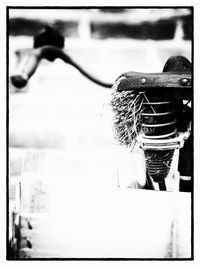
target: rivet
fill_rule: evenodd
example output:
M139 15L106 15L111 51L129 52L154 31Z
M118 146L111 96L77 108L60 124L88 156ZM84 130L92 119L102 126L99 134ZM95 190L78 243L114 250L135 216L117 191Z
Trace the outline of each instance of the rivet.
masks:
M146 79L144 78L143 77L140 81L141 86L142 85L146 83Z
M188 80L187 78L183 78L181 81L182 86L183 85L187 85L189 81Z

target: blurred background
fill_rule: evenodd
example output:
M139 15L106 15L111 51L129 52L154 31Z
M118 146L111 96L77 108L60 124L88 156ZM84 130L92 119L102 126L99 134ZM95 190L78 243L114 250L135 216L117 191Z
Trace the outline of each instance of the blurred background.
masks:
M39 176L43 175L47 190L54 191L55 199L60 193L65 194L67 188L74 192L78 189L88 192L92 190L104 190L116 188L135 188L137 180L141 186L145 184L145 170L140 150L131 153L124 148L121 148L114 138L112 122L113 115L109 106L112 90L106 89L91 82L84 77L74 68L58 59L53 63L43 60L25 88L20 90L9 84L9 158L10 209L16 192L16 184L24 175L30 190L24 197L25 201L23 209L28 212L42 212L48 210L51 202L48 195L44 193L45 189L41 185ZM123 9L117 8L87 9L9 9L9 76L14 73L18 64L17 49L27 49L33 47L33 37L46 25L51 25L65 36L65 48L67 53L78 63L89 72L103 81L112 83L125 71L152 72L161 72L165 63L170 56L177 55L182 55L191 60L192 23L191 9L183 8L149 8L137 9L133 8Z

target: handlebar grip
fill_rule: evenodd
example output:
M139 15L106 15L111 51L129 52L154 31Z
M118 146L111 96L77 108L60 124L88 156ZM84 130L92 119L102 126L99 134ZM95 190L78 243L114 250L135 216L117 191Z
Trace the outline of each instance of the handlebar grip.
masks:
M23 56L21 60L15 75L11 76L11 81L14 86L18 88L23 88L27 83L29 79L34 73L36 70L41 58L40 58L39 54L34 51L30 52L32 53L28 53L24 55Z
M14 86L21 89L22 88L26 85L30 77L34 74L41 59L46 59L49 61L53 61L57 58L58 58L62 59L65 63L69 64L77 69L82 74L90 80L95 83L99 85L107 88L111 88L113 84L109 83L106 83L99 80L87 72L69 57L64 51L64 50L56 47L50 46L46 46L35 49L34 49L23 55L23 56L20 62L16 75L11 76L11 81Z

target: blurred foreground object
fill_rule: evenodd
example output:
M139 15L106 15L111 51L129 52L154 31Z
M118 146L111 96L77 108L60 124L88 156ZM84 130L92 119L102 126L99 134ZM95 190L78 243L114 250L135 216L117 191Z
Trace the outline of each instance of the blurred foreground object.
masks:
M147 190L136 190L117 188L104 188L90 187L86 184L77 183L73 185L63 176L57 175L55 180L55 176L45 175L43 168L47 159L45 154L41 152L37 158L25 158L23 166L23 174L20 179L20 205L17 211L18 221L14 220L18 230L18 236L15 235L16 242L15 255L10 253L9 259L17 259L66 258L70 259L75 258L112 258L116 259L121 258L130 258L134 259L141 258L145 259L174 258L188 258L192 257L191 250L191 193L174 193L158 192Z
M115 82L113 87L116 91L113 93L113 97L111 103L114 113L115 118L114 125L117 138L121 144L133 148L137 142L144 152L144 156L146 164L147 178L147 184L158 184L160 190L166 190L165 180L170 170L175 150L177 155L179 154L179 149L183 147L185 142L190 135L191 129L191 114L187 106L183 105L182 99L192 101L191 72L191 64L188 59L182 56L170 57L164 66L163 73L147 73L127 72L121 75ZM175 183L174 190L179 190L179 184L178 187L179 181L175 181L175 176L177 180L180 175L176 175L178 167L177 156L173 171L174 183ZM187 161L182 164L189 164L191 174L191 157Z

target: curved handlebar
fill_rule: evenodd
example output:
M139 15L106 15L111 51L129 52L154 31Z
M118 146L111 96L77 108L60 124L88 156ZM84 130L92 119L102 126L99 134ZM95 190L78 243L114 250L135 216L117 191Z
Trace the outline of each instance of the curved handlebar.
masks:
M99 85L107 88L111 88L113 84L109 83L103 82L91 75L87 72L81 67L70 57L63 51L65 50L52 46L43 46L43 47L31 50L26 53L25 54L22 59L18 67L17 71L15 75L11 76L11 81L15 87L19 88L23 88L27 83L28 81L35 72L41 60L42 59L46 59L50 61L54 61L57 58L61 58L64 62L69 64L76 68L81 73L90 80L95 83Z

